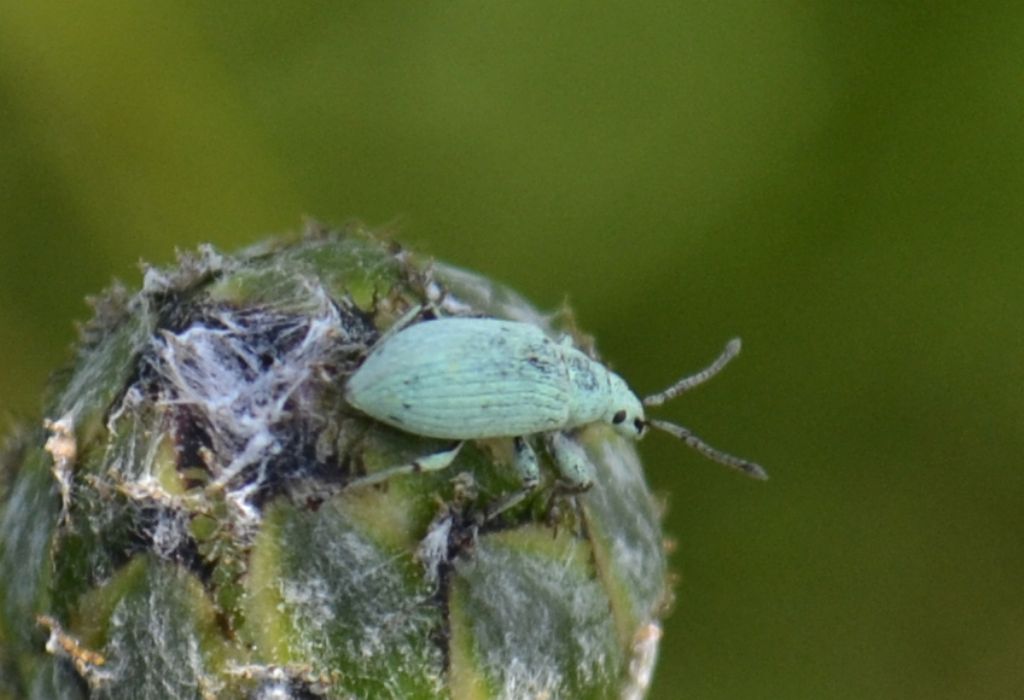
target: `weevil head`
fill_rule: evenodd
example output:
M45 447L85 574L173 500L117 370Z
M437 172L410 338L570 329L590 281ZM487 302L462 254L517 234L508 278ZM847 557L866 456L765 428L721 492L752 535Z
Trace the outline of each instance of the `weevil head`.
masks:
M604 418L620 435L636 440L642 438L648 427L642 402L632 391L622 378L613 373L609 373L610 383L609 409Z

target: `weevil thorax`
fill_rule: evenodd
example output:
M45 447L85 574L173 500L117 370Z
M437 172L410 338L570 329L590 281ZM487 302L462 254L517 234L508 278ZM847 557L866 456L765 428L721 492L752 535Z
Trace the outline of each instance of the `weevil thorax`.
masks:
M621 435L634 439L642 437L646 429L646 424L643 404L621 377L574 348L565 348L563 352L572 388L569 410L571 427L600 421L609 424Z

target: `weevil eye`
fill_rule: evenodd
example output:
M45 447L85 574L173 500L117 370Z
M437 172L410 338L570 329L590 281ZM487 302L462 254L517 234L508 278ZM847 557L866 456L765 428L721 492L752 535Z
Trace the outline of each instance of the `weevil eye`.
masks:
M612 422L615 426L621 423L627 418L627 412L624 410L619 410L613 415Z
M641 418L635 418L634 421L634 426L636 430L638 436L642 436L647 426L647 424Z

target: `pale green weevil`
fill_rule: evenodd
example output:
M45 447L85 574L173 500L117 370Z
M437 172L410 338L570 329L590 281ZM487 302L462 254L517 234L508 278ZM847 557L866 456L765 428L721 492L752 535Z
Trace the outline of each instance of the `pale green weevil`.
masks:
M345 397L350 405L376 420L415 435L459 441L453 448L358 479L353 484L376 483L400 474L443 469L455 459L464 441L507 437L514 440L514 465L523 487L487 509L489 518L524 498L539 482L539 462L528 438L542 434L559 473L572 491L584 491L592 484L592 468L583 449L566 431L597 422L608 423L619 434L637 440L652 426L675 436L708 458L762 480L768 476L758 464L719 451L682 426L645 417L644 406L658 406L714 377L740 350L740 339L733 339L708 367L679 381L663 391L640 400L623 379L573 346L569 338L557 343L533 324L485 318L444 318L409 324L419 309L414 309L382 336L346 384Z

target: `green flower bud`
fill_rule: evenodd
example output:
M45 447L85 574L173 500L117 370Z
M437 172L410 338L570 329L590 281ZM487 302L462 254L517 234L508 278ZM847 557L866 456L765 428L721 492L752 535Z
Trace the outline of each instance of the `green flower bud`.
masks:
M640 698L646 692L669 596L658 507L648 491L633 445L603 425L587 426L577 437L596 469L594 488L577 497L559 492L549 457L541 451L541 488L490 520L481 517L489 505L517 489L509 439L467 443L449 469L393 477L371 486L365 476L446 449L450 444L391 429L355 411L343 401L345 382L380 335L411 306L427 303L444 312L526 320L553 332L552 322L508 290L467 272L432 264L355 226L341 234L313 229L297 240L271 242L228 256L205 246L170 269L147 269L142 290L132 295L118 285L96 301L96 317L84 327L72 367L57 378L39 427L12 435L0 461L0 698L586 698Z

